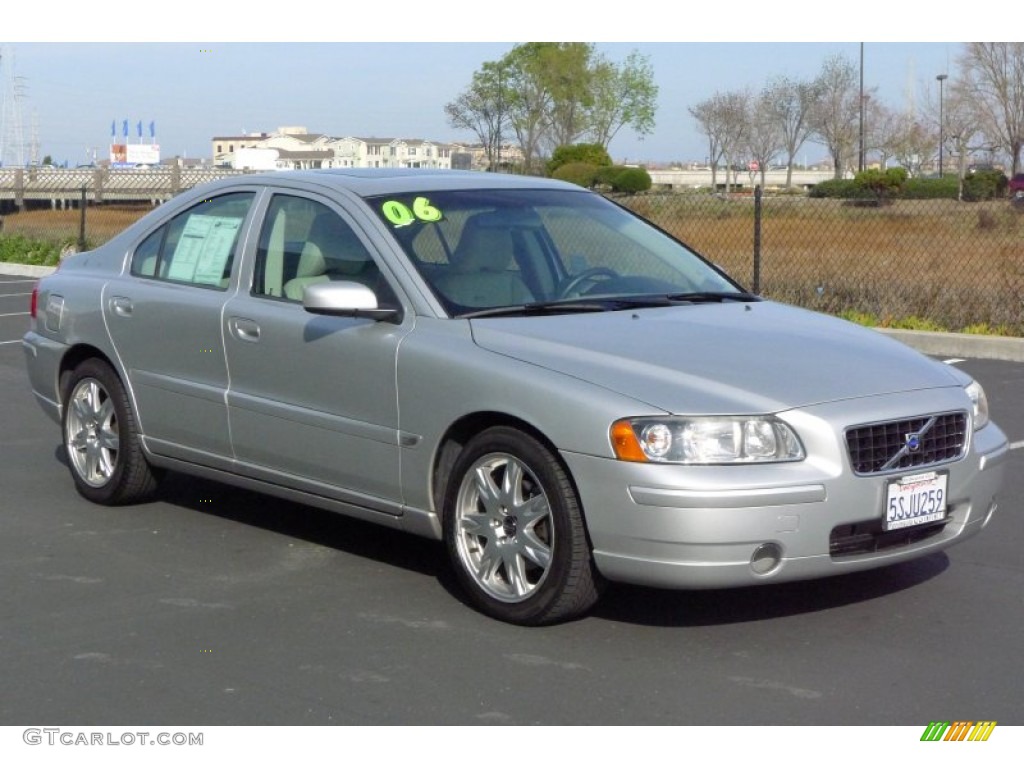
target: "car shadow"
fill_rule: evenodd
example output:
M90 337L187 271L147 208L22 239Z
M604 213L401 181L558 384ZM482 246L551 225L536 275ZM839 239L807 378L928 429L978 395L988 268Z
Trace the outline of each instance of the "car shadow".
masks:
M341 514L204 479L169 471L160 484L156 499L166 503L273 532L357 556L426 575L436 576L445 566L443 549L435 542L398 530L349 517ZM205 503L203 499L216 498L216 504Z
M612 583L589 615L593 618L644 626L689 627L724 625L819 612L900 592L935 578L949 567L949 557L943 551L908 562L862 572L814 580L743 588L707 590L671 590ZM451 597L464 605L470 606L448 562L443 545L402 531L206 479L168 471L154 500L262 529L434 578ZM58 462L68 465L62 445L54 450ZM217 498L215 506L202 501Z
M820 612L848 605L872 600L905 590L935 578L949 567L949 558L943 551L907 562L855 573L805 581L727 589L678 591L617 584L610 585L591 615L609 620L649 626L692 627L731 624Z

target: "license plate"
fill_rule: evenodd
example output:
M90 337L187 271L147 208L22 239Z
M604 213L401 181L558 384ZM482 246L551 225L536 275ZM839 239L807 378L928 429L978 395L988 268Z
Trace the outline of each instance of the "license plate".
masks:
M888 483L883 530L894 530L942 520L946 514L946 497L948 474L939 472L927 472L903 477Z

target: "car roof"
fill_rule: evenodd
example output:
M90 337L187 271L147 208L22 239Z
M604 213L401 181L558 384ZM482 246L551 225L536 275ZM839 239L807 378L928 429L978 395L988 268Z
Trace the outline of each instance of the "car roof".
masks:
M564 182L537 177L470 171L435 169L414 169L396 168L382 169L350 168L267 172L234 177L216 182L211 186L228 186L244 184L299 186L314 186L346 190L363 197L424 191L472 189L565 189L583 191L580 187Z

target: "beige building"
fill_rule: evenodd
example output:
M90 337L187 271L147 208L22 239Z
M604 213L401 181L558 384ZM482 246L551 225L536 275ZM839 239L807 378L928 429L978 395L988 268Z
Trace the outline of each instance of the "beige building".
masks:
M453 153L462 151L460 146L419 139L347 137L336 138L321 134L310 133L302 126L285 126L272 133L256 133L237 136L217 136L212 138L212 155L215 166L256 169L369 168L422 168L451 169Z

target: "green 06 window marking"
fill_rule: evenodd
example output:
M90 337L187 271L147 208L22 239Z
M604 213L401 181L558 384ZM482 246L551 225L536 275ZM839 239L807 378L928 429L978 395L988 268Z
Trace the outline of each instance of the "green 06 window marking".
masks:
M405 226L418 220L426 222L433 222L441 220L442 212L431 204L428 198L420 196L415 198L411 209L403 202L396 200L388 200L382 204L381 209L384 215L394 226L399 227Z

